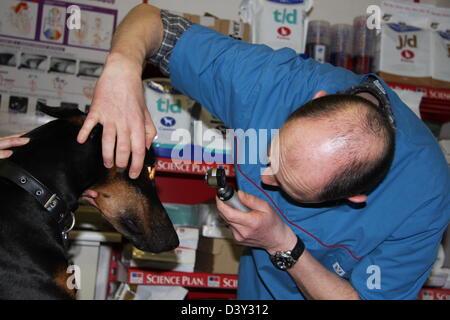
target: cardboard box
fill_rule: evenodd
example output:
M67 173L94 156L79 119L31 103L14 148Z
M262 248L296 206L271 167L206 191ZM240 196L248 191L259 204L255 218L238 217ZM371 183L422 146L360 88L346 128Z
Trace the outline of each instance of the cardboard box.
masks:
M199 241L197 252L196 264L195 268L196 272L203 272L219 274L238 274L239 260L245 247L234 244L233 240L227 239L209 238L201 237Z
M193 14L181 13L173 12L177 14L181 15L194 23L202 25L208 27L217 31L221 33L243 41L250 42L250 25L242 22L222 19L212 16L208 14L201 16Z

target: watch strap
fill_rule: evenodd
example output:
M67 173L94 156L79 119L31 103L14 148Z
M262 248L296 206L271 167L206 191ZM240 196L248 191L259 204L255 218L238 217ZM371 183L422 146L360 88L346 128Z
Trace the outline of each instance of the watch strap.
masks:
M291 251L291 257L295 260L297 261L305 250L305 246L303 241L299 238L298 234L297 236L297 242L293 249Z

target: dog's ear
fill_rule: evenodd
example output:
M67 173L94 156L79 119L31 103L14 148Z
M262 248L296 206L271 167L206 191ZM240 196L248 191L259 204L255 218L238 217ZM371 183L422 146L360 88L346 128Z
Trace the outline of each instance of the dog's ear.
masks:
M78 124L84 122L86 115L85 113L81 111L77 108L59 107L54 107L48 106L42 102L38 100L36 107L37 110L42 112L52 117L59 119L63 119L68 120L74 122Z
M66 119L79 116L86 116L86 114L78 109L79 108L58 107L54 107L48 106L42 102L38 100L36 107L37 110L42 112L52 117L54 117L60 119Z

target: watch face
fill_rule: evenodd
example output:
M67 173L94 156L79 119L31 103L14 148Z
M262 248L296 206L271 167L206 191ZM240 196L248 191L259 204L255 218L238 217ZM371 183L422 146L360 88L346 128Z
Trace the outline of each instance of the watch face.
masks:
M282 270L286 270L290 268L295 264L296 260L293 259L290 251L285 251L287 252L278 252L274 255L270 257L273 263L278 269Z

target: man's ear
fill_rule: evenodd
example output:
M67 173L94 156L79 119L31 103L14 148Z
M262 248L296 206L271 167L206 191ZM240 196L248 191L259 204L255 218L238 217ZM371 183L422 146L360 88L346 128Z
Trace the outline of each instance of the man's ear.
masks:
M357 196L353 196L346 199L350 201L350 202L357 203L363 203L367 201L367 196L365 195L355 195Z
M269 166L268 168L265 168L261 176L261 180L263 184L267 185L274 186L278 187L279 185L273 174L272 170Z
M328 93L326 91L322 90L319 91L314 95L313 100L324 96L328 95Z

